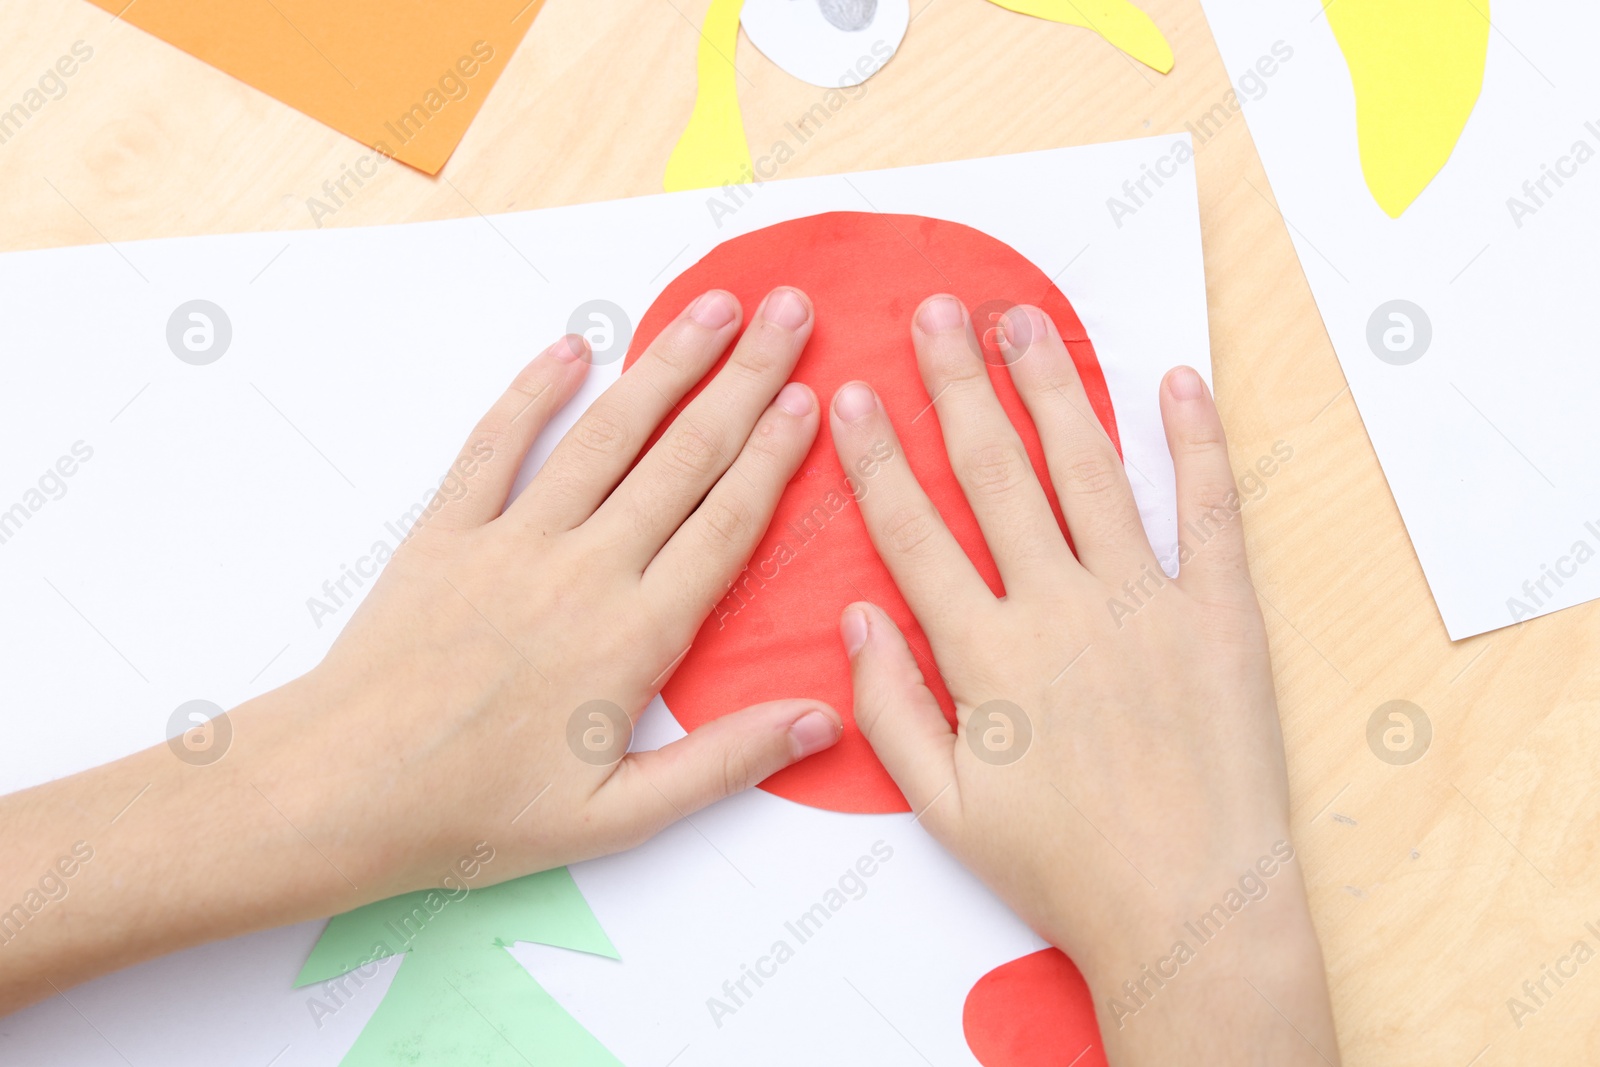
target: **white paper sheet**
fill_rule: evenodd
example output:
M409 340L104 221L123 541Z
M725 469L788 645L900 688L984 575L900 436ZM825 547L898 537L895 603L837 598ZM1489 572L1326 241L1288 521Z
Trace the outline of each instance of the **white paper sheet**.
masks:
M1593 61L1600 11L1582 3L1495 4L1482 93L1450 160L1399 220L1387 217L1367 191L1357 151L1354 91L1345 61L1317 0L1204 0L1204 6L1331 339L1452 639L1459 639L1600 597L1600 448L1593 421L1600 402L1600 360L1595 359L1593 309L1600 282L1600 162L1572 163L1576 143L1600 153L1600 69ZM1399 299L1416 306L1431 327L1431 341L1411 363L1386 362L1368 341L1369 322L1391 323L1386 306ZM1572 174L1530 215L1515 216L1509 203L1565 157Z
M825 89L859 84L882 67L899 48L910 22L909 0L744 0L740 21L749 38L764 55L794 77Z
M1171 474L1159 422L1156 384L1169 365L1185 361L1210 374L1196 188L1186 166L1143 211L1115 226L1104 199L1177 143L1165 138L766 185L731 217L709 211L703 191L494 217L368 229L197 238L0 255L6 388L0 390L0 509L22 498L61 457L90 450L0 546L0 640L8 668L0 792L76 771L163 741L174 708L198 698L229 708L314 666L354 604L316 626L306 603L376 542L394 543L396 519L426 499L471 424L533 352L572 327L575 308L609 299L635 320L672 278L723 239L783 220L834 209L920 213L970 224L1010 243L1051 276L1077 307L1106 371L1136 492L1155 544L1166 555L1176 543ZM985 971L1040 946L1031 933L905 816L835 815L754 792L721 804L630 854L580 865L573 872L623 957L619 964L523 945L517 956L629 1065L694 1064L920 1063L886 1018L937 1064L973 1064L959 1026L965 992ZM0 1063L96 1065L335 1064L378 1004L395 963L320 1026L308 1003L320 990L290 988L321 924L306 924L189 951L92 982L0 1024ZM704 1003L880 840L894 853L856 899L755 1000L716 1028ZM228 350L206 366L181 361L168 346L168 319L196 298L222 307L232 328ZM619 360L601 366L530 459L536 464L586 403L619 373ZM636 745L656 745L682 733L658 699L638 728Z

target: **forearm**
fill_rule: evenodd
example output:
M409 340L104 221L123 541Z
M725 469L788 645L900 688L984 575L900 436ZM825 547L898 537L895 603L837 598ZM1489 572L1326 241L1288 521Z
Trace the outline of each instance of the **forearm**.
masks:
M101 767L0 799L0 825L6 826L5 871L0 876L0 1016L95 976L165 953L204 942L337 912L360 902L359 894L273 803L270 781L262 782L264 738L238 738L226 757L206 767L184 763L164 744ZM246 717L266 709L258 704L240 710ZM262 702L286 699L275 693Z

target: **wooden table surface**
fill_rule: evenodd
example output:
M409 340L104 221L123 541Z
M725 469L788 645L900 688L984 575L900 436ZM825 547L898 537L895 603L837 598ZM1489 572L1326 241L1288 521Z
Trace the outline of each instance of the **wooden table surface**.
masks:
M1591 605L1450 644L1333 353L1243 117L1234 112L1196 153L1216 387L1238 470L1286 443L1294 453L1245 511L1251 559L1271 638L1295 804L1295 831L1329 965L1342 1046L1349 1065L1600 1063L1600 961L1546 987L1539 1007L1521 989L1581 941L1600 953L1600 864L1600 799L1593 770L1600 755L1600 606ZM94 47L94 59L0 151L0 251L314 225L306 201L368 149L80 0L9 0L0 13L0 104L13 102L78 39ZM782 167L782 178L1008 153L1178 131L1226 101L1230 81L1197 0L1142 0L1173 45L1178 65L1165 77L1131 62L1089 31L1032 20L980 0L913 0L914 22L899 55ZM653 193L692 104L697 27L708 0L550 0L439 180L390 164L325 225L365 225L501 212ZM744 118L752 145L772 144L821 94L784 74L742 39L737 53ZM1367 742L1368 717L1396 698L1421 707L1434 730L1426 756L1404 767L1379 759ZM1515 995L1538 1009L1517 1023L1506 1002Z

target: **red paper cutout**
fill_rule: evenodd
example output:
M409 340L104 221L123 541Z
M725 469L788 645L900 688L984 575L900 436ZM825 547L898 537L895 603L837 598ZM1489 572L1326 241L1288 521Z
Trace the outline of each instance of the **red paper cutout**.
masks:
M639 324L625 364L629 366L694 297L713 287L735 293L750 318L767 292L782 283L803 289L814 302L816 326L792 377L809 385L825 407L840 384L857 378L870 382L881 396L915 472L960 544L993 591L1002 592L999 575L947 459L940 427L917 370L909 318L926 296L953 293L972 311L999 400L1017 428L1058 520L1064 526L1034 427L992 340L1001 314L1016 303L1036 304L1051 316L1071 353L1094 411L1115 443L1117 434L1111 400L1092 346L1071 304L1043 272L1010 246L966 225L918 216L836 212L784 222L729 240L678 276L656 300ZM838 634L838 617L847 603L866 599L882 607L904 632L936 698L954 724L954 706L936 671L928 641L874 550L834 450L825 413L818 439L787 489L765 536L727 597L715 609L662 693L668 708L686 730L748 705L788 696L825 700L843 714L846 732L835 747L768 778L760 788L799 803L842 812L888 813L910 808L854 724L848 664ZM870 494L873 481L865 477L860 490Z
M968 993L963 1012L963 1028L969 1048L984 1067L1107 1067L1089 988L1079 971L1066 955L1051 947L1009 962L985 974Z

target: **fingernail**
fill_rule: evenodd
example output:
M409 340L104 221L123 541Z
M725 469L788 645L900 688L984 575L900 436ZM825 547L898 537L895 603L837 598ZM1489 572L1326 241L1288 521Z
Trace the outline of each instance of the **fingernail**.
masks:
M776 398L777 406L792 416L805 416L813 410L812 394L808 388L798 383L791 382L785 385Z
M1042 312L1033 307L1015 307L1006 313L1003 320L1004 333L1008 344L1014 348L1027 349L1034 341L1046 338L1049 334L1049 326Z
M737 313L737 306L731 296L721 291L712 291L704 294L696 300L689 310L690 317L699 324L710 329L720 329L733 321Z
M862 611L853 608L847 610L841 618L840 631L848 656L853 658L863 646L868 636L868 620Z
M1169 377L1169 389L1174 398L1181 401L1191 401L1204 397L1205 389L1203 381L1195 370L1186 366L1179 366L1172 371Z
M763 316L766 320L789 330L795 330L804 325L809 316L809 311L805 303L793 289L781 288L770 293L763 305Z
M796 759L801 759L832 746L838 740L842 729L831 717L819 710L813 710L794 722L789 729L791 743Z
M552 347L552 352L557 359L568 363L575 362L586 357L589 351L589 347L585 338L576 334L569 334L564 337Z
M941 295L933 298L924 303L918 315L918 321L922 330L927 333L938 333L961 326L964 320L962 305L953 297Z
M875 393L864 383L854 382L846 385L840 389L834 400L834 409L837 415L846 422L855 422L866 416L876 409L877 403Z

